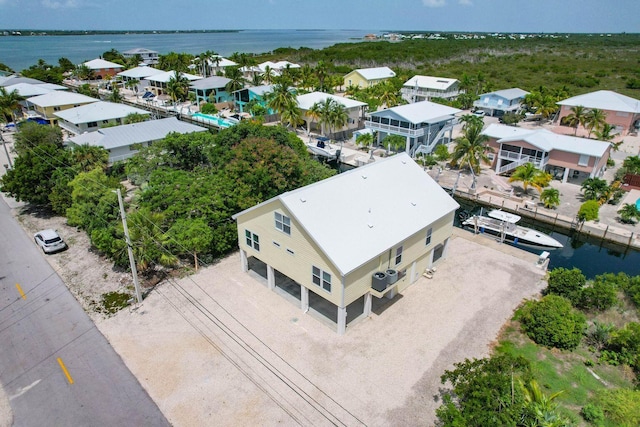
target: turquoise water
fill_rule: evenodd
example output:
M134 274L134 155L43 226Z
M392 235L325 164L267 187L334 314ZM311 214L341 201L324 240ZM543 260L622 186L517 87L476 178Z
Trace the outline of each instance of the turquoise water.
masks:
M269 52L281 47L306 47L317 49L344 42L361 41L364 35L376 31L354 30L243 30L235 32L209 33L144 34L128 34L69 36L0 36L0 61L18 72L37 63L38 59L43 59L50 64L57 64L59 57L66 57L75 64L96 58L105 52L114 49L121 52L134 48L141 47L157 51L161 54L172 52L181 52L197 54L210 50L227 57L234 52L257 53Z
M640 210L640 198L636 200L636 208Z
M210 122L221 128L227 128L234 125L236 123L218 117L204 114L200 113L196 113L192 115L193 119L197 120L201 120L205 121Z

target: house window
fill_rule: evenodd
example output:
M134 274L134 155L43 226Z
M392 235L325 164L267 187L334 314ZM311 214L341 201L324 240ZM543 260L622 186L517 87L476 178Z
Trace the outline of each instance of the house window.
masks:
M400 264L402 261L402 256L403 248L404 247L400 246L396 249L395 260L395 264L396 266Z
M259 237L257 234L253 233L248 230L245 230L245 234L246 242L247 246L251 247L257 251L261 250L260 249L259 241Z
M432 228L430 228L427 230L426 239L426 244L427 246L430 245L432 237Z
M102 123L104 124L108 124L109 122L109 120L103 120Z
M312 266L312 282L316 285L329 292L331 292L331 275L328 273L315 266Z
M115 120L117 124L122 124L122 122L121 118L116 118Z
M587 155L580 155L580 157L578 163L579 166L588 166L589 160L589 156Z
M54 106L53 110L55 111L59 111L62 109L58 106Z
M289 235L291 234L291 223L290 218L277 212L275 212L275 227L286 234Z
M87 125L88 128L97 127L97 122L88 122Z

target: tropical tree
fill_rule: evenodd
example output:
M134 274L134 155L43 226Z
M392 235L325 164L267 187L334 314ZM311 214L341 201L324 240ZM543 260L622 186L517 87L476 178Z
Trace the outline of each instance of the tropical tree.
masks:
M442 162L449 160L450 156L449 149L447 145L443 144L439 144L434 148L433 153L438 161L444 161Z
M482 133L482 124L472 121L468 121L463 127L463 131L461 136L455 139L455 144L453 152L451 156L451 164L455 166L464 167L469 167L475 174L479 173L481 163L489 164L490 160L486 154L493 152L493 148L486 144L489 138Z
M328 75L328 65L323 61L319 61L314 69L314 73L318 81L318 90L324 92L328 89L325 87L325 81Z
M626 203L618 210L618 214L620 214L620 218L622 222L631 224L635 224L636 221L640 219L640 211L635 204L630 204Z
M386 82L380 84L376 87L378 94L378 98L382 104L389 108L394 107L398 105L401 98L398 91L391 82L386 81Z
M126 80L125 87L127 88L134 91L136 94L137 97L138 90L138 86L140 82L140 80L136 79Z
M560 203L560 193L558 189L554 188L545 188L540 195L540 199L546 208L553 208L557 207Z
M268 65L264 68L262 75L263 80L268 84L272 83L275 76L275 74L273 68Z
M213 232L204 219L200 218L180 218L170 227L167 233L171 240L172 246L174 246L178 253L183 254L189 254L193 256L195 270L198 270L199 263L198 260L198 253L203 253L210 247L213 237Z
M124 119L124 124L129 124L142 122L146 121L149 117L148 115L139 113L129 113Z
M329 113L329 122L332 133L341 129L348 124L349 117L346 108L343 104L334 100L331 109Z
M15 90L8 92L5 87L0 87L0 113L4 118L4 122L10 122L15 121L15 112L21 108L20 103L24 98Z
M542 192L542 188L547 185L551 178L550 176L548 178L544 175L550 175L538 169L536 167L533 163L529 162L517 167L509 179L509 182L522 182L525 193L526 193L529 185L535 188L540 192Z
M225 90L229 93L239 90L243 88L245 83L245 79L239 67L235 66L231 66L229 67L225 67L225 77L231 80L225 85Z
M90 69L87 65L83 64L77 66L74 73L76 77L80 80L92 80L95 78L93 70Z
M592 178L587 178L581 186L585 200L600 200L603 194L607 193L609 191L609 187L607 183L604 179L594 177Z
M373 134L368 132L367 133L363 133L358 135L355 140L357 144L359 144L362 148L366 149L370 146L372 145L374 138Z
M612 141L616 136L615 132L617 131L616 127L608 123L604 123L602 126L594 131L594 135L597 140L604 141Z
M172 75L167 83L167 94L170 96L174 103L179 101L181 102L187 99L189 87L189 81L182 73L178 71L174 71L174 74Z
M523 395L525 404L524 411L525 413L523 417L525 421L522 425L530 425L543 427L560 427L569 426L572 424L557 412L558 405L555 401L564 391L560 391L548 396L542 391L536 380L532 379L525 383L521 380L518 381Z
M601 128L605 124L606 116L606 112L602 110L598 109L590 109L586 115L585 122L587 127L589 131L588 137L590 138L593 131Z
M578 134L577 133L578 126L585 126L587 115L587 111L584 106L578 105L579 106L574 106L570 108L571 113L565 117L565 121L569 126L574 127L574 135Z
M324 122L320 121L320 117L322 116L322 106L320 102L316 102L307 110L306 115L309 119L307 125L307 133L311 133L311 125L314 120L317 121L321 128L321 134L324 135Z
M259 86L263 84L264 80L264 76L256 73L252 75L251 80L250 82L252 86Z
M309 90L314 87L315 74L313 68L308 64L304 64L300 70L300 86L305 90Z
M383 145L389 147L395 151L398 152L406 147L406 138L400 135L389 134L382 141Z
M290 126L294 129L299 125L305 123L302 117L302 113L297 103L297 100L294 99L286 105L284 109L280 111L280 119L282 124Z
M165 214L150 211L144 207L127 215L127 219L133 253L137 267L143 274L149 271L155 264L159 264L163 266L174 266L177 262L177 258L171 253L166 248L170 241L168 236L163 230L165 219Z
M185 53L170 52L165 55L159 55L158 61L157 68L167 71L172 70L182 72L188 72L190 63L194 59L194 55Z
M71 154L74 168L81 172L87 172L97 168L105 171L108 165L109 154L107 150L99 146L92 146L88 144L84 144L79 146L74 147Z
M120 92L120 91L117 85L114 85L112 91L108 97L108 101L115 103L121 103L124 98Z

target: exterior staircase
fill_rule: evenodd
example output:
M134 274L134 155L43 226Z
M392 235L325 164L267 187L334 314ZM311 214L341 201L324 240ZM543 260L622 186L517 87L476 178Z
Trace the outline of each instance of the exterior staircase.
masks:
M446 132L450 131L453 127L453 125L447 125L441 129L431 141L430 143L426 144L421 144L413 147L409 153L412 158L414 158L418 155L422 153L427 154L431 153L433 149L443 138Z
M529 156L523 156L523 157L499 168L498 173L498 174L502 174L510 171L520 166L529 162L533 162Z

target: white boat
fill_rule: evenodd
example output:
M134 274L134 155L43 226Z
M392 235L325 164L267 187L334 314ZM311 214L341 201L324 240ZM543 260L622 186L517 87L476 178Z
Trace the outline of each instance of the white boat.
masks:
M498 236L501 241L507 241L514 244L536 248L551 249L558 249L564 247L559 241L546 234L533 229L517 225L521 218L520 216L499 210L493 210L489 212L488 217L480 215L475 215L468 218L462 222L463 226L474 229L476 233L486 233Z
M329 144L329 138L319 137L315 141L311 140L306 143L307 148L316 155L324 158L328 160L333 160L337 159L340 154L340 148Z

